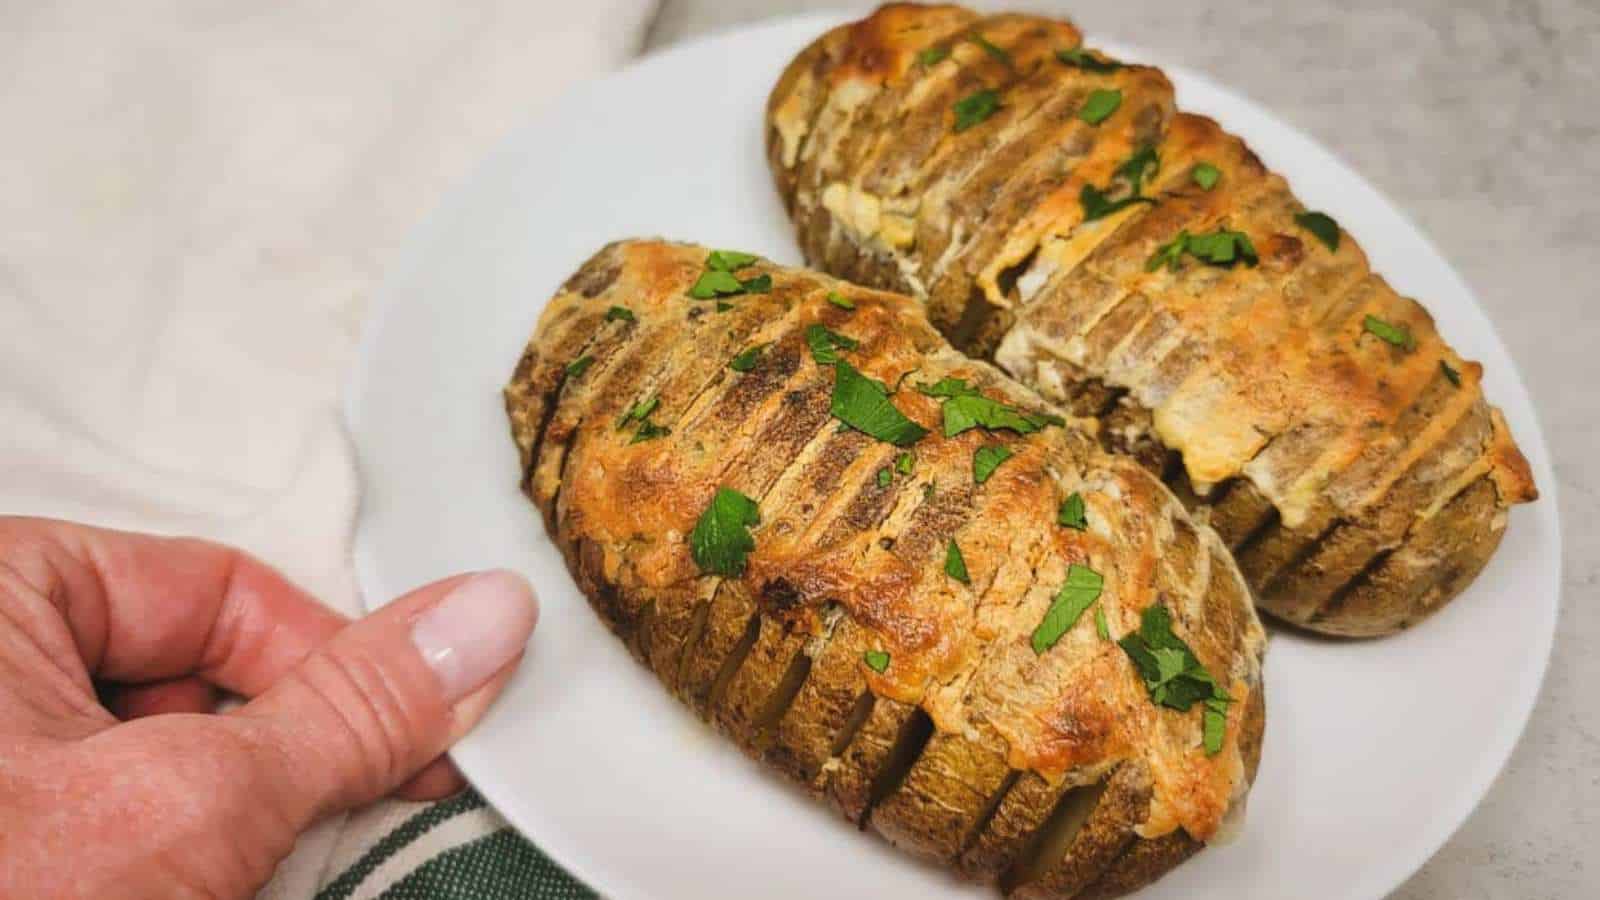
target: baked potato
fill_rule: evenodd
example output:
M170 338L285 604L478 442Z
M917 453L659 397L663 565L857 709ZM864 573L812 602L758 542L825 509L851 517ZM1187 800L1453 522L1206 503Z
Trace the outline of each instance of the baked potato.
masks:
M1134 460L1105 453L1087 431L990 365L955 352L929 323L921 303L733 252L655 241L612 243L584 264L549 302L504 394L527 492L596 612L674 695L753 756L791 777L846 817L901 847L1024 898L1113 897L1155 879L1217 837L1239 812L1259 757L1264 715L1261 662L1265 639L1243 581L1220 538Z
M808 261L839 278L917 296L938 328L961 350L988 358L1057 405L1100 421L1100 443L1142 461L1213 525L1234 553L1259 606L1290 623L1336 635L1375 636L1407 627L1441 606L1473 580L1500 542L1511 505L1536 498L1529 467L1480 387L1481 366L1461 359L1439 336L1428 313L1371 271L1361 250L1329 215L1306 209L1243 143L1209 119L1179 112L1163 72L1090 51L1070 23L1027 15L982 16L959 7L890 4L866 19L828 31L792 60L770 95L766 125L769 162Z

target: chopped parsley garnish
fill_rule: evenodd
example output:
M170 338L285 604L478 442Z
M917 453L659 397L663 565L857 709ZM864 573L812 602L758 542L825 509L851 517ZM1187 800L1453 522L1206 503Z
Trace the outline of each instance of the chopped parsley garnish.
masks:
M622 430L631 422L642 422L653 413L660 403L659 395L654 395L647 399L636 403L618 420L617 430Z
M962 553L956 541L952 538L948 541L946 555L944 563L944 571L947 576L963 584L971 585L970 579Z
M1192 235L1184 229L1169 242L1159 247L1146 263L1146 271L1155 271L1164 265L1173 271L1178 270L1182 255L1186 253L1208 264L1221 267L1231 267L1241 261L1252 267L1259 263L1257 252L1246 233L1221 229L1208 234Z
M1031 646L1036 655L1041 655L1055 645L1065 633L1073 627L1083 614L1101 595L1104 582L1101 575L1090 567L1074 563L1069 565L1066 580L1053 599L1043 619L1031 634Z
M1122 64L1115 61L1103 59L1090 53L1085 47L1056 50L1055 57L1064 64L1091 72L1102 73L1111 72L1122 68Z
M581 376L594 362L594 357L589 354L584 354L567 365L564 370L567 377L574 378Z
M1204 702L1203 725L1205 750L1208 756L1220 751L1225 730L1227 707L1231 699L1200 662L1189 646L1172 632L1170 611L1158 604L1146 608L1141 616L1141 628L1124 636L1118 643L1129 657L1155 704L1185 712L1197 702Z
M907 476L912 474L914 463L914 457L911 452L907 451L899 454L895 461L895 471L902 475Z
M911 445L928 433L927 429L908 418L889 400L887 386L862 374L847 362L841 360L834 363L836 376L831 402L831 414L846 424L879 440L903 447Z
M975 451L973 459L973 473L975 483L981 484L987 481L998 467L1013 455L1013 451L1002 445L984 445Z
M1096 89L1090 93L1079 113L1079 118L1088 124L1097 125L1109 118L1120 106L1122 101L1122 94L1120 90L1114 89Z
M694 299L711 299L718 296L733 295L741 293L743 289L740 280L731 273L724 270L709 269L701 273L688 292Z
M868 650L863 655L863 660L868 667L878 674L885 673L891 658L889 653L879 650Z
M976 394L977 390L964 379L945 377L932 384L920 384L916 386L919 393L932 397L941 398L955 397L970 394Z
M751 265L761 259L757 255L731 250L713 250L709 255L705 264L708 269L716 271L732 272Z
M879 488L885 488L889 487L893 479L893 474L887 466L879 469L876 476L877 484Z
M1103 218L1137 203L1155 203L1154 198L1132 195L1113 201L1108 198L1105 192L1091 184L1085 183L1080 190L1080 203L1083 209L1083 222L1090 222Z
M769 344L763 343L747 348L734 356L728 364L728 368L737 372L746 373L753 371L759 361L761 355Z
M1104 610L1104 605L1100 604L1095 609L1095 625L1098 636L1104 640L1110 640L1110 634L1109 627Z
M1363 320L1363 330L1374 335L1385 342L1408 351L1415 348L1415 340L1408 328L1401 324L1394 324L1367 313Z
M719 487L707 509L702 513L689 537L691 553L702 573L736 578L744 572L747 555L756 548L749 528L761 522L757 502L733 488Z
M1211 163L1201 161L1191 169L1191 177L1194 183L1205 191L1209 191L1220 181L1221 171Z
M718 300L715 307L715 311L719 313L727 312L734 309L735 305L726 301Z
M1459 371L1455 369L1446 361L1441 359L1439 364L1442 373L1447 380L1457 387L1461 387L1461 376Z
M1160 170L1160 158L1153 144L1146 143L1113 171L1113 177L1122 177L1129 185L1131 194L1136 196L1141 193L1144 179L1158 174Z
M1221 229L1213 233L1189 236L1186 249L1189 254L1211 265L1229 267L1242 260L1249 266L1256 266L1259 260L1255 249L1247 234L1241 231Z
M1330 252L1337 252L1340 240L1340 229L1334 219L1324 213L1315 211L1308 211L1295 216L1295 222L1302 227L1309 231L1323 243Z
M637 422L638 427L629 443L630 445L666 436L671 433L670 429L650 422L649 418L660 404L659 394L637 403L626 412L617 422L617 430L624 430L630 423Z
M649 421L642 421L630 442L630 445L667 436L671 434L670 428L657 425Z
M954 104L954 132L960 133L982 122L991 116L1000 108L999 93L993 89L984 88L974 92Z
M838 350L855 350L859 345L858 341L833 331L819 324L815 323L806 327L805 338L815 361L822 365L829 365L839 362Z
M990 56L1004 65L1008 68L1013 68L1012 58L1008 52L992 43L981 34L974 34L971 38L972 42L976 44Z
M1145 267L1147 272L1153 272L1164 265L1168 267L1170 271L1177 271L1181 262L1181 258L1186 249L1190 235L1186 230L1180 230L1177 236L1167 243L1160 246L1147 262Z
M1080 493L1075 491L1064 500L1058 510L1057 524L1080 531L1086 530L1087 526L1085 503Z
M924 49L917 54L917 62L925 67L932 66L949 57L951 50L945 46L931 46Z
M927 396L945 399L941 406L944 436L952 437L975 427L991 430L1007 429L1023 435L1038 431L1047 425L1065 425L1065 420L1056 415L1026 413L983 395L964 379L946 377L935 383L917 385L917 390Z
M636 322L636 315L629 309L625 307L613 305L608 310L605 317L605 321L617 321Z
M826 298L829 303L840 308L848 310L852 310L856 309L854 301L847 298L835 291L831 291L827 294Z
M771 291L772 279L768 273L748 279L742 280L726 270L709 269L701 273L689 290L688 295L696 299L710 299L749 293L767 293Z

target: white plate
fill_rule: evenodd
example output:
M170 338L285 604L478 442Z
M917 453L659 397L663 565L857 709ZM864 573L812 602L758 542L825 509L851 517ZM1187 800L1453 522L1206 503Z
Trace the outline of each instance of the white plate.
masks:
M510 139L419 229L384 288L363 345L346 406L366 485L355 554L365 596L378 601L456 570L509 564L531 574L545 614L525 664L487 721L454 751L461 769L506 817L570 870L612 898L992 897L865 836L745 758L679 707L600 624L570 579L530 504L517 492L518 466L498 396L547 297L588 255L613 238L658 235L756 251L785 262L801 261L765 166L761 119L765 95L786 61L837 17L809 17L744 29L678 47L572 93ZM1173 898L1378 898L1394 887L1436 850L1474 807L1509 754L1530 712L1548 656L1559 599L1560 537L1546 446L1516 368L1465 284L1407 219L1331 154L1243 98L1181 68L1166 66L1184 108L1210 114L1238 133L1313 206L1329 210L1362 241L1373 262L1403 293L1425 298L1442 331L1465 356L1485 362L1487 394L1503 407L1546 497L1515 512L1504 546L1467 594L1414 631L1378 641L1342 644L1277 633L1269 650L1266 751L1242 837L1181 867L1145 894ZM1165 64L1133 49L1110 48L1121 57Z

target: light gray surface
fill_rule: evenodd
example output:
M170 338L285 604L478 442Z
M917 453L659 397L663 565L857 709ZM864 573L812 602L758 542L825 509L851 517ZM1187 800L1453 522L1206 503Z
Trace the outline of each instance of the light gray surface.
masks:
M1565 542L1562 620L1540 703L1508 767L1464 828L1394 896L1398 900L1592 898L1600 889L1600 772L1600 701L1586 691L1600 682L1600 613L1594 608L1600 568L1600 305L1600 172L1600 3L1452 1L1241 4L1216 0L1119 0L1097 3L1010 4L1073 17L1089 36L1148 48L1249 96L1330 147L1411 215L1469 280L1519 363L1552 446ZM795 0L666 0L648 39L651 49L731 25L842 4Z

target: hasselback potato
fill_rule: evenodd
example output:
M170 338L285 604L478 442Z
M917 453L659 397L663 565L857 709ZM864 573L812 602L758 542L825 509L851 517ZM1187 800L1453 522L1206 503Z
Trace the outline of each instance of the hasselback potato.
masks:
M1289 622L1337 635L1377 635L1407 627L1458 594L1485 564L1503 536L1509 506L1535 498L1529 467L1480 388L1481 367L1458 357L1439 336L1428 313L1371 272L1360 248L1329 216L1305 208L1244 144L1209 119L1177 111L1168 79L1154 67L1122 64L1088 48L1070 23L1025 15L982 16L959 7L891 4L864 20L829 31L791 62L771 94L766 118L769 161L809 262L841 278L918 297L936 325L960 350L987 357L1056 404L1101 421L1101 443L1140 460L1208 518L1234 553L1260 606Z
M1215 531L1195 521L1171 492L1131 459L1105 453L1079 423L1061 418L1035 393L949 347L916 301L732 252L654 241L613 243L584 264L547 306L504 394L528 493L597 613L677 697L749 753L798 781L845 816L910 851L1027 898L1113 897L1154 879L1204 846L1240 809L1261 749L1263 634L1242 579Z

